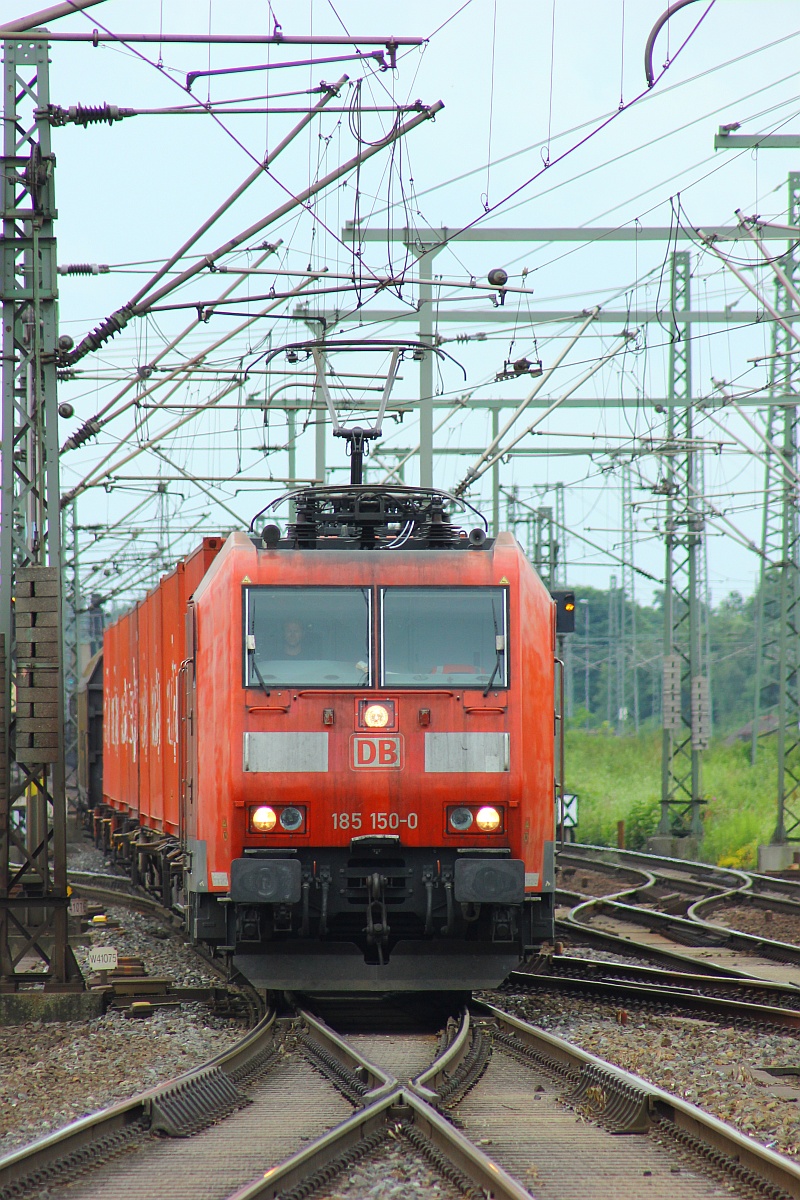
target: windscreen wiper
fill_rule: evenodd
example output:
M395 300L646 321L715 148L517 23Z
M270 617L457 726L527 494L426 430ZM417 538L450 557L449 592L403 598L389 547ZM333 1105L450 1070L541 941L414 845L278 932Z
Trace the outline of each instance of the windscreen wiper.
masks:
M505 652L505 636L498 633L498 628L496 616L494 599L492 601L492 615L495 637L495 642L496 660L494 668L483 694L484 698L488 695L500 670L502 663L502 656Z
M251 661L252 667L258 682L267 697L271 697L271 692L267 687L259 669L256 658L255 634L252 633L248 635L248 646L247 644L248 653L251 657Z

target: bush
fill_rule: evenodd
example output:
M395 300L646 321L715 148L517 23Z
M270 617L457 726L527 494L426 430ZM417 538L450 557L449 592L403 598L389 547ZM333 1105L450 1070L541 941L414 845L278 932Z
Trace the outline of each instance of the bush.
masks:
M576 833L581 842L616 846L618 820L625 820L627 849L642 849L656 831L660 815L661 771L661 731L619 738L573 728L566 735L566 787L579 795L579 823ZM728 745L716 740L704 755L703 772L704 792L707 802L703 809L704 835L700 853L703 860L744 869L756 866L758 845L769 841L775 828L777 772L774 742L762 742L755 767L749 762L749 744L738 742Z

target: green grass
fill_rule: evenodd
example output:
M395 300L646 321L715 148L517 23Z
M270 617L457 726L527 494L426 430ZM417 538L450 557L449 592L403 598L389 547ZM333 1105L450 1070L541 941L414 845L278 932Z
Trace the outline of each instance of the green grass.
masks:
M595 732L573 729L566 733L566 787L580 796L578 838L583 842L616 846L618 820L625 820L627 849L644 849L647 837L655 833L660 813L661 773L661 733L619 738L601 731ZM762 744L756 765L751 767L749 742L726 745L721 741L712 743L703 759L703 792L708 802L703 811L705 832L701 852L702 859L722 865L756 867L758 844L770 841L776 820L776 757L773 743Z

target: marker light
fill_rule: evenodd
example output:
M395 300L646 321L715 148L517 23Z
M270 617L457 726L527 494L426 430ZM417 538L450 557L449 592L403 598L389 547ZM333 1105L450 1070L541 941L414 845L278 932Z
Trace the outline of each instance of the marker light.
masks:
M258 808L251 810L250 820L251 826L255 831L263 833L269 832L275 827L277 819L275 811L270 806L259 806Z
M469 829L473 823L473 815L469 808L463 807L459 807L452 810L449 817L451 827L459 832L463 832Z
M476 822L479 829L483 832L495 832L501 826L501 814L496 808L489 806L484 806L478 812L476 818Z
M285 807L280 814L280 824L283 829L288 832L293 832L299 829L303 823L303 814L300 809L293 807Z
M388 710L384 705L378 704L371 704L363 711L363 721L366 727L376 729L384 728L389 724L390 718L390 714Z

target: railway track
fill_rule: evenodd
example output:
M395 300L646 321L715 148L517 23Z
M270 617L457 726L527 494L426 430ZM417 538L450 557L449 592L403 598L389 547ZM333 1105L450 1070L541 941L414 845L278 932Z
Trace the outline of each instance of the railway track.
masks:
M177 1079L80 1121L0 1160L0 1200L58 1194L68 1200L168 1197L172 1200L255 1200L267 1197L299 1200L357 1171L380 1180L388 1154L419 1161L447 1196L515 1198L545 1195L581 1199L592 1194L696 1200L721 1194L778 1199L800 1196L800 1167L682 1100L484 1001L433 1006L427 997L424 1017L405 1000L399 1012L373 1001L354 1012L352 1001L319 1000L312 1009L296 997L285 1012L272 1009L230 1050ZM511 987L560 986L623 998L619 988L634 988L641 1003L667 1003L754 1021L784 1029L800 1026L800 998L791 987L739 977L673 972L555 956L536 973L514 973ZM125 902L163 917L163 909L149 898L131 894L127 880L83 878L80 889L107 903Z
M378 1179L387 1145L422 1160L452 1194L522 1200L540 1194L569 1198L596 1194L598 1170L603 1175L602 1194L676 1200L718 1197L721 1184L729 1195L778 1199L800 1195L800 1167L679 1099L487 1003L472 1001L450 1017L437 1040L429 1027L376 1030L372 1021L337 1032L310 1010L298 1007L283 1017L272 1011L230 1051L178 1080L88 1118L0 1160L0 1198L7 1200L48 1192L73 1200L130 1197L200 1200L298 1200L370 1161Z
M111 974L107 981L108 1003L120 1008L131 1009L135 1004L141 1012L144 1006L157 1007L184 1002L199 1001L207 1004L216 1012L243 1011L252 1026L264 1015L266 1008L263 996L241 976L231 979L223 965L197 947L191 947L205 968L219 978L219 984L209 987L177 986L167 979L153 979L144 974L140 964L134 963L123 965L119 972ZM102 872L68 870L68 879L75 894L103 906L123 906L147 915L176 934L183 934L183 923L179 916L133 885L126 877Z
M745 978L700 975L611 964L563 955L545 959L531 968L513 972L500 991L555 992L570 995L588 995L602 997L621 1007L634 1009L643 1008L665 1012L683 1011L738 1025L749 1024L763 1029L787 1031L800 1036L800 994L797 990L776 985L769 989L759 981L749 981Z
M643 853L575 844L558 852L562 870L579 876L587 870L596 876L611 872L651 892L656 903L670 905L676 915L680 915L682 904L687 906L682 915L689 915L691 908L728 900L745 901L761 909L781 910L794 916L800 915L800 877L796 880L763 875L738 869L714 867L710 864L663 858Z
M773 914L777 909L800 922L800 884L746 873L630 852L572 846L558 855L561 877L599 891L595 881L612 880L602 895L590 896L561 887L557 897L560 907L556 932L565 939L579 939L619 952L632 952L678 970L729 976L755 977L763 981L800 987L800 945L774 938L747 933L723 924L724 906L736 901ZM613 874L617 873L622 887L613 888Z

